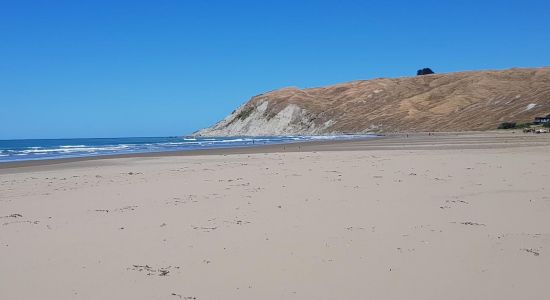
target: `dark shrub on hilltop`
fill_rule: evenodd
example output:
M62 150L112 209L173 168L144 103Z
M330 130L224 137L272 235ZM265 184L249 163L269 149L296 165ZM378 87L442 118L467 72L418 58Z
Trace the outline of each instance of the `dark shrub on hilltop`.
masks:
M434 72L429 68L424 68L417 71L417 76L433 74L435 74L435 72Z

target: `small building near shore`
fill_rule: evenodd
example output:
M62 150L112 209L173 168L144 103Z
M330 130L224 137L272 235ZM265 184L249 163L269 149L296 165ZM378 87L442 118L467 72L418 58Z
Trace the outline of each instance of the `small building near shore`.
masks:
M550 123L550 115L545 116L547 117L535 117L534 124L541 124Z

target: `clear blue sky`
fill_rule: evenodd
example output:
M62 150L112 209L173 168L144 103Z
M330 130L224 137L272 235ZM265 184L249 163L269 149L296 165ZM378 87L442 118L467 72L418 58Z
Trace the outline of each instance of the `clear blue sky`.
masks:
M256 94L286 86L311 87L359 79L415 75L416 69L429 66L437 72L545 66L550 65L550 1L409 1L178 1L0 1L0 139L21 138L154 136L183 135L213 123Z

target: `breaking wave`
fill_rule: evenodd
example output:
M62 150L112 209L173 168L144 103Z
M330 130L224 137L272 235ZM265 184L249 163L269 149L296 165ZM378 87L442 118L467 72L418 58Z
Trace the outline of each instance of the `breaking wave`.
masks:
M316 136L293 136L249 137L225 137L221 138L183 137L139 138L80 139L22 140L0 140L0 162L45 159L49 159L121 154L178 151L221 148L248 147L261 145L280 144L307 141L330 140L341 140L374 137L370 135L338 135Z

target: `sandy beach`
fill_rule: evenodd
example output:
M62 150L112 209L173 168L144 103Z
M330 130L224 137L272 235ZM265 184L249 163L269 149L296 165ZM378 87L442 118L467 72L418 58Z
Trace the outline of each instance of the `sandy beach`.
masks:
M396 135L368 141L325 142L198 152L138 155L122 157L8 164L0 167L0 299L546 299L550 293L550 134L537 135L507 132Z

